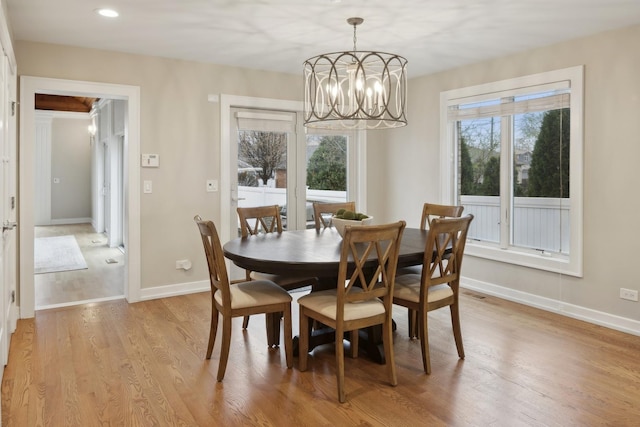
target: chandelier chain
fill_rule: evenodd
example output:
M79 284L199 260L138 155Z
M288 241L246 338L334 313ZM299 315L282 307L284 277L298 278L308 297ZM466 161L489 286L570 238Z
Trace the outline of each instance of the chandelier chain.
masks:
M354 56L357 50L356 46L357 38L356 33L357 25L355 22L353 25L354 30L353 37L353 48Z

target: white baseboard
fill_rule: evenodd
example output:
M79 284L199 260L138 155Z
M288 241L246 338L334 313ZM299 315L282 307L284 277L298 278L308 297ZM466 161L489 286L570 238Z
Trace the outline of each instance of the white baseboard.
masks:
M85 304L90 304L103 302L116 300L120 299L124 299L124 295L118 295L116 296L106 297L84 300L73 301L64 303L53 304L41 306L36 306L35 309L36 311L41 310L55 309L58 308L75 306Z
M630 319L575 305L552 299L531 294L496 285L489 283L462 277L460 286L463 288L480 292L489 295L559 314L616 330L635 335L640 336L640 322Z
M140 300L142 301L155 299L189 294L194 293L209 291L211 290L211 286L209 280L202 280L204 281L190 282L171 285L152 287L154 288L146 288L140 289Z
M89 218L64 218L62 219L51 219L50 221L50 225L65 225L72 224L91 223L93 219Z
M630 319L544 297L539 296L476 280L463 277L461 281L461 287L522 304L591 323L634 335L640 336L640 322ZM210 291L210 285L209 280L200 281L141 289L141 300L149 300L201 292Z
M205 281L192 282L173 285L161 286L150 288L140 289L141 297L138 301L150 300L189 294L207 291L211 289L209 280L203 280ZM36 307L36 310L42 310L56 308L79 305L79 304L101 302L119 299L124 299L124 295L109 297L80 301L76 301L68 303L55 304L46 306Z

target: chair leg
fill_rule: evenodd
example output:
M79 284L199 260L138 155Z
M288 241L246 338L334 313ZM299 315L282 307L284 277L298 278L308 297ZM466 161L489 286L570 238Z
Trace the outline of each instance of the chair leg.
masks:
M417 327L418 328L417 312L416 310L408 309L408 327L409 339L413 339L418 337Z
M352 358L357 358L358 356L359 344L359 329L358 331L357 329L350 332L350 354Z
M338 398L341 404L346 401L346 394L344 388L344 372L345 368L344 357L344 331L341 325L338 325L335 332L335 343L336 365L336 374L337 380Z
M282 312L278 312L274 313L266 313L266 320L267 342L269 347L278 347L280 342L280 320L282 317Z
M383 342L385 357L390 384L393 386L397 386L397 378L394 354L393 342L393 338L392 319L390 315L385 321L383 328Z
M274 346L279 348L280 342L280 327L281 319L283 318L284 314L283 312L278 312L273 314L272 330Z
M292 329L292 325L291 304L289 303L286 308L284 312L284 340L286 363L288 368L292 368L293 364L293 350Z
M450 309L452 322L452 327L455 341L459 358L464 359L465 356L461 331L461 327L459 315L459 307L457 303L453 303L455 304L450 305Z
M419 324L418 330L421 344L423 367L426 374L430 374L431 370L430 361L429 347L428 336L428 327L427 322L428 314L425 309L423 310L419 310L418 314Z
M212 306L212 312L211 319L210 332L207 351L206 355L206 359L210 359L212 354L213 349L217 332L218 321L219 313L214 303Z
M218 370L217 377L217 381L220 382L223 380L225 373L229 354L231 338L231 332L232 318L223 317L222 326L222 345L221 350Z
M244 315L242 328L247 330L249 322L249 317L251 316L245 316ZM247 281L251 281L250 271L246 270L245 271L245 280Z
M308 352L310 331L309 330L309 317L303 313L304 308L300 306L299 321L299 352L299 371L306 371L307 369Z

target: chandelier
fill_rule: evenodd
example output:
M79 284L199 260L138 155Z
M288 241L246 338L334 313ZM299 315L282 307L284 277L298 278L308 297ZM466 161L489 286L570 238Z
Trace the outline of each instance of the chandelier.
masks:
M406 112L407 82L406 77L407 60L399 55L372 51L358 51L356 47L356 28L363 22L363 18L347 18L347 23L353 26L353 50L323 54L307 59L304 63L304 123L307 127L326 129L384 129L400 127L407 125Z

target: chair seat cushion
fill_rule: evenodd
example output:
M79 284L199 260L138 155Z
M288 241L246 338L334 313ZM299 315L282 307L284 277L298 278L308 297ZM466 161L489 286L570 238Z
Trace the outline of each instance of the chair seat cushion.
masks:
M421 276L417 274L409 274L396 277L395 279L394 296L400 299L418 303L420 298ZM453 290L445 284L429 287L428 297L428 301L431 302L442 300L453 295Z
M292 298L288 292L276 284L272 282L264 280L256 281L243 282L230 286L231 302L231 308L236 309L248 307L255 307L286 302L291 302ZM222 294L218 289L214 295L216 302L221 305L222 303Z
M271 274L252 271L250 274L251 280L264 280L271 281L282 287L287 289L291 289L296 287L302 287L314 284L318 280L313 277L304 277L288 276Z
M332 319L336 320L337 291L332 289L323 291L312 292L298 299L298 304L321 314ZM375 299L345 304L344 317L345 321L348 321L375 316L384 313L385 309L381 299ZM358 288L354 288L351 292L357 292Z

